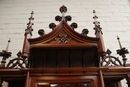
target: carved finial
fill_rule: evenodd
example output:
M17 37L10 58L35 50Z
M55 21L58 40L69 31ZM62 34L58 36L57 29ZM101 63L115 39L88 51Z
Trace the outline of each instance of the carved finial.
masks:
M56 24L54 23L50 23L49 26L50 30L51 28L53 31L56 26Z
M60 10L61 14L62 13L64 12L65 14L67 11L67 7L63 5L64 6L61 6L59 10Z
M9 44L11 41L11 39L9 37L8 43L6 49L7 53L8 52Z
M42 29L39 29L38 33L41 37L42 36L45 34L45 31Z
M19 59L22 55L21 51L20 50L17 54L17 55Z
M77 22L76 24L75 22L70 25L73 29L74 29L78 27Z
M107 49L106 53L109 55L112 53L110 49Z
M95 34L99 32L103 33L102 32L101 30L103 29L100 27L100 22L97 21L98 18L95 13L97 12L94 10L93 9L94 18L93 16L94 22L93 23L95 24L94 31L95 29Z
M61 16L57 15L55 18L55 20L60 22L62 18Z
M64 21L65 17L65 13L67 12L67 7L63 5L64 6L60 7L60 11L62 14L62 18Z
M0 68L4 68L5 67L6 59L10 57L12 53L10 52L8 52L9 45L10 41L10 40L9 38L8 43L5 51L4 49L1 53L0 51L0 56L2 56L3 57L1 63Z
M65 16L65 21L71 21L72 17L69 15L67 16Z
M60 22L61 20L65 20L67 23L67 21L71 21L72 17L70 15L66 16L65 15L66 11L67 13L67 7L63 5L63 6L59 8L61 9L59 9L62 14L62 16L57 15L55 18L55 20Z
M121 49L117 50L117 55L118 53L121 57L122 55L123 65L124 66L126 66L126 63L127 59L125 54L128 54L130 52L125 48L123 46L123 49L120 41L120 39L117 35L117 39L119 43L120 48Z
M122 45L121 44L120 39L117 35L118 44L119 42L120 49L122 49Z
M25 35L30 34L32 37L32 30L33 32L32 25L35 25L31 22L34 20L33 16L34 12L32 10L31 15L29 19L29 23L27 23L28 27L27 25L27 29L25 29Z
M96 13L95 9L94 11L93 9L93 13Z
M88 29L83 29L81 34L85 36L88 36L86 35L90 32L89 31Z

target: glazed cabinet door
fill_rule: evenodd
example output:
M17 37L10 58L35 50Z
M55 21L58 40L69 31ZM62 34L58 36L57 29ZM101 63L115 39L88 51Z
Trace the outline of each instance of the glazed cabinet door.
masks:
M99 87L99 84L96 76L43 76L41 77L31 77L31 82L30 87Z

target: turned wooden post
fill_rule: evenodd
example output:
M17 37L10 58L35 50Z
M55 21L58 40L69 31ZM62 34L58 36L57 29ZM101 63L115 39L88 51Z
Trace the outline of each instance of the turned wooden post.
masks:
M99 71L100 81L101 87L105 87L103 75L102 71L101 70Z
M105 49L104 42L102 34L104 34L102 32L102 28L100 26L100 22L97 21L98 18L95 13L96 13L94 9L93 11L94 17L93 16L94 22L95 27L94 28L96 37L99 38L98 45L99 61L99 66L101 66L101 62L100 64L101 60L100 58L102 58L102 60L105 56Z

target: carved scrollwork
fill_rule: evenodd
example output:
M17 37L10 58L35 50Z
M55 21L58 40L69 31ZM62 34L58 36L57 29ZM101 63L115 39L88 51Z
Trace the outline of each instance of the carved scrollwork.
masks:
M102 66L122 66L122 64L119 59L120 58L108 55L107 57L106 55L105 59L104 57L101 63Z
M21 54L22 55L21 51L20 53L19 51L17 55L18 57L19 58L15 58L9 61L9 63L8 63L6 68L26 68L27 66L27 58L22 58Z
M115 57L110 55L111 53L112 52L108 49L106 53L107 54L109 54L104 56L101 58L101 66L123 66L121 62L118 57Z

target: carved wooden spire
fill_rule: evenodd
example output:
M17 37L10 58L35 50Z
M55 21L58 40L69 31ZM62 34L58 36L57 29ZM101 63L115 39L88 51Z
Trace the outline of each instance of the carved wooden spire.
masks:
M94 18L93 16L95 27L94 28L96 37L99 38L100 38L98 42L98 46L99 50L98 48L99 53L105 52L105 48L103 39L102 35L103 33L102 32L102 28L100 26L100 22L97 21L98 17L97 18L95 10L93 10Z
M23 45L24 44L23 46L22 55L25 59L26 58L29 56L29 51L30 47L29 43L27 39L31 38L33 29L32 28L33 23L31 22L34 20L33 15L34 14L32 10L31 15L29 19L29 23L27 23L27 29L25 29L25 34L24 41Z
M32 37L32 30L33 32L32 25L35 25L31 22L34 20L33 15L34 14L32 10L31 15L29 19L29 23L27 23L28 27L27 25L27 29L25 29L25 35L30 34Z

